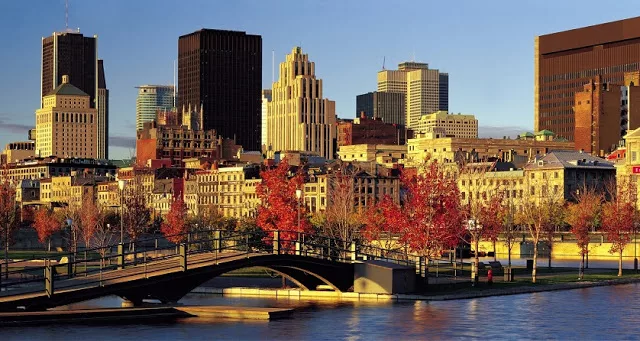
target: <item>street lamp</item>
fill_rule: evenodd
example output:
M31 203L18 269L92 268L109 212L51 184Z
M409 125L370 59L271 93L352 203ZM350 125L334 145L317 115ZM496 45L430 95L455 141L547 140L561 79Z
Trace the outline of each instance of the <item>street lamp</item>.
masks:
M118 180L118 186L120 193L120 240L120 244L124 244L124 239L123 220L124 209L123 206L123 191L126 183L125 180Z
M301 189L297 189L296 192L296 196L298 204L298 229L300 229L301 216L300 207L300 203L302 195L302 191Z
M638 270L638 262L636 250L637 250L637 242L636 229L636 225L634 222L633 229L634 247L634 270L637 274Z

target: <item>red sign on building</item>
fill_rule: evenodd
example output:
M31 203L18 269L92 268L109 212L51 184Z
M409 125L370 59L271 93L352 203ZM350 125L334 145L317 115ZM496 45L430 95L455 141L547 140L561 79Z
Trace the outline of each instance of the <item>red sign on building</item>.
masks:
M636 174L640 173L640 166L633 166L632 169L632 173Z

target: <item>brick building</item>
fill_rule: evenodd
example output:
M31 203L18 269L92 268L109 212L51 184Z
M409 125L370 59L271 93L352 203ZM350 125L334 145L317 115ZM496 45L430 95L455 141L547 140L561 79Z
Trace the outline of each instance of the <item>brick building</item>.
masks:
M402 126L385 122L378 118L368 118L363 111L360 117L350 121L345 121L338 123L338 147L347 145L366 144L370 144L401 145L405 143L406 130Z

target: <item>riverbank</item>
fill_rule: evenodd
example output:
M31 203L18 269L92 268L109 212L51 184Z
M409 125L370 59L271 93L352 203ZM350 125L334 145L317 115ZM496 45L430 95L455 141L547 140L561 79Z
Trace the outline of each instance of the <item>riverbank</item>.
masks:
M321 290L301 290L297 288L272 288L238 287L219 288L208 286L202 286L195 289L191 293L202 294L210 294L234 297L265 297L283 299L306 300L383 301L437 301L460 300L496 296L515 295L550 291L569 290L596 287L640 283L640 274L629 274L624 277L620 277L610 274L598 272L593 272L585 275L584 279L580 281L576 279L577 274L572 272L539 276L537 283L531 283L530 278L521 278L513 282L498 281L489 286L484 280L476 286L472 286L470 281L460 281L452 284L448 287L441 287L432 292L411 294L379 294L327 291Z

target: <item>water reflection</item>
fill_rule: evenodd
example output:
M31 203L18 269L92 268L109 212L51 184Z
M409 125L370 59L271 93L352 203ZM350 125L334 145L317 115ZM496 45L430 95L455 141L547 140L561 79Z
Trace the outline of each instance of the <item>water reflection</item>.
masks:
M85 325L77 324L3 328L0 332L3 340L67 340L71 339L104 340L138 340L142 337L151 340L262 340L267 339L304 340L419 340L471 338L533 340L546 339L572 340L576 339L597 340L622 339L637 339L640 329L635 319L640 309L633 303L640 299L639 284L486 298L455 301L429 302L346 302L289 300L262 298L234 298L206 295L189 295L182 300L182 304L288 307L297 308L292 318L273 321L244 321L190 318L168 323L122 324L117 326ZM120 298L108 297L75 305L74 308L102 306L119 306Z

